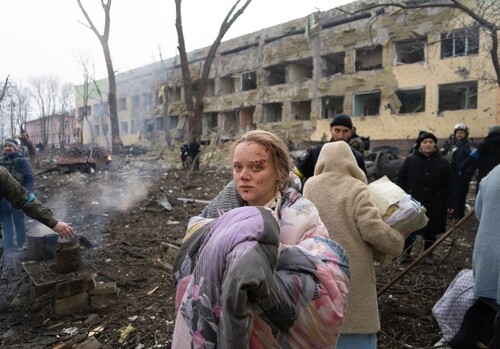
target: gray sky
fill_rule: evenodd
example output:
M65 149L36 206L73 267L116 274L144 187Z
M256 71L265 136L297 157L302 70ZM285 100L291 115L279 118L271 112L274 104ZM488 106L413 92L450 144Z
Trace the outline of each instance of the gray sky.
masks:
M10 74L12 79L26 81L32 76L52 75L60 77L61 82L81 83L81 61L86 58L94 65L97 78L105 78L106 74L103 54L99 41L92 31L79 22L86 22L75 0L1 0L0 5L0 81ZM165 59L176 55L177 38L175 28L175 0L116 0L112 2L110 46L114 67L119 72L142 66L159 60L160 52ZM241 15L225 36L224 40L255 31L310 14L318 10L324 11L351 2L346 0L253 0L243 15ZM182 0L183 21L186 44L189 51L210 45L216 37L220 23L236 0ZM99 0L81 0L98 29L102 33L103 12Z

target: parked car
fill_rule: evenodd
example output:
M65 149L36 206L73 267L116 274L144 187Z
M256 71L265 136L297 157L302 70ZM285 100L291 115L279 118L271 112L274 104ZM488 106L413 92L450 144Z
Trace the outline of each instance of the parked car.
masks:
M404 161L404 158L400 157L399 152L399 148L394 146L380 146L373 148L372 152L365 156L365 161L367 169L367 176L368 182L372 182L386 175L393 183L396 179L398 172Z

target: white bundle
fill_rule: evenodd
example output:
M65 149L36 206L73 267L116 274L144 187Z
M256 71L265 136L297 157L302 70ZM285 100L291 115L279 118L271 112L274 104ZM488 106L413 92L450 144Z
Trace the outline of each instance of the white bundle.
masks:
M426 226L429 221L425 214L426 210L420 203L404 192L401 188L384 176L368 185L369 192L374 203L377 207L383 220L392 227L400 232L405 236Z

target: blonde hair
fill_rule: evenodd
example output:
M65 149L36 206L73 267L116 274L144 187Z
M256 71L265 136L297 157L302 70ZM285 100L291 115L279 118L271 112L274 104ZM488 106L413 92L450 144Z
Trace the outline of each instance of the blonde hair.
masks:
M263 130L253 130L245 133L236 141L232 149L232 157L235 149L239 144L246 142L252 142L264 146L269 152L271 157L271 161L280 181L277 186L281 191L286 186L290 172L292 168L291 159L286 145L276 134Z

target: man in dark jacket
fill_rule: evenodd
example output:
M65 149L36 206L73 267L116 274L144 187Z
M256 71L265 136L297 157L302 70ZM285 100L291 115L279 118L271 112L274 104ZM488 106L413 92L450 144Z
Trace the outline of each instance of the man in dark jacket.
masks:
M6 168L0 166L0 199L5 198L14 208L23 210L25 214L50 228L64 238L71 238L74 234L74 230L69 224L56 219L49 208L43 205L33 194L28 192L9 172Z
M457 221L464 217L465 213L466 198L469 191L470 177L462 176L460 174L460 168L475 148L474 142L469 139L469 130L466 124L460 123L455 125L453 136L455 140L454 144L445 156L448 160L454 173L454 180L456 205L454 209L454 217Z
M367 171L363 156L355 147L361 147L357 149L363 149L363 141L358 137L357 139L353 139L353 125L350 116L346 114L337 114L332 120L330 124L331 142L336 141L345 141L350 145L358 165L366 175ZM294 169L293 170L301 179L304 182L310 177L314 175L314 169L321 150L324 144L325 143L323 143L316 145L309 148L296 160Z
M199 170L199 162L200 144L195 137L193 139L189 145L189 150L190 156L194 164L194 170L197 171Z
M471 178L477 169L478 172L477 177L477 185L476 194L479 189L479 184L481 181L496 165L500 164L500 125L495 125L490 127L487 137L477 147L464 162L460 170L462 175L466 178Z
M5 199L0 199L0 218L3 229L4 237L3 245L4 249L10 249L16 247L20 249L24 248L26 237L26 232L24 212L21 210L13 208L9 201ZM5 139L3 146L3 156L0 161L0 165L6 168L23 186L27 191L31 192L34 184L34 176L32 167L30 161L18 151L19 145L15 139Z

